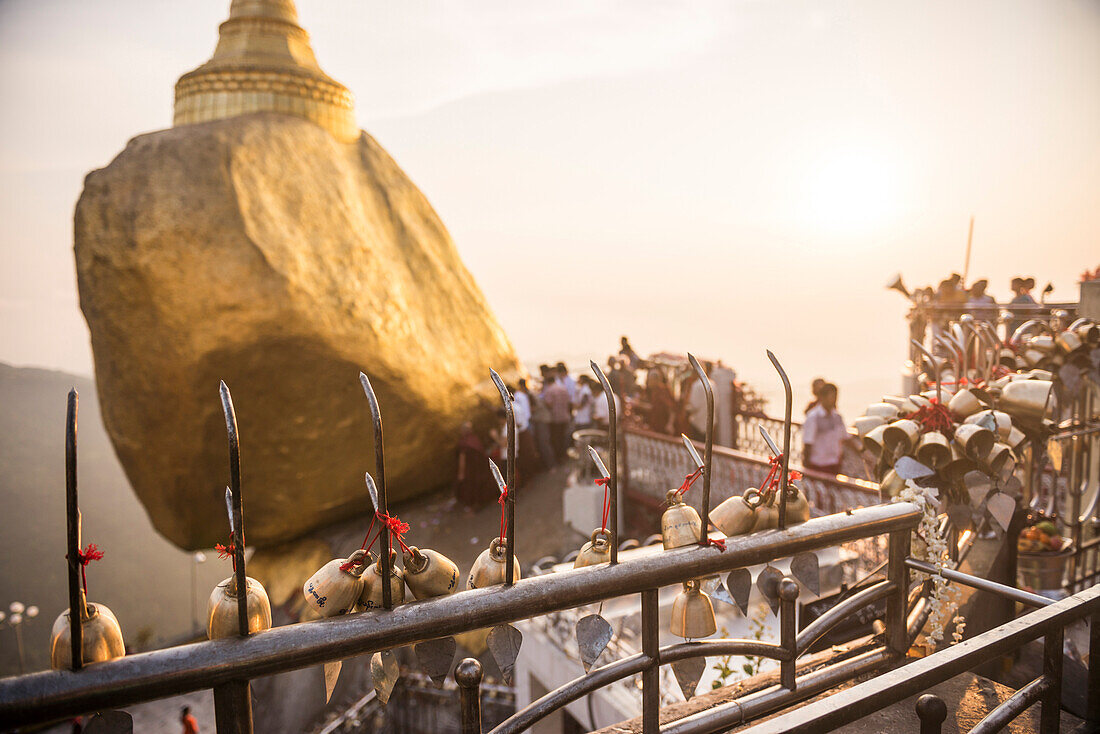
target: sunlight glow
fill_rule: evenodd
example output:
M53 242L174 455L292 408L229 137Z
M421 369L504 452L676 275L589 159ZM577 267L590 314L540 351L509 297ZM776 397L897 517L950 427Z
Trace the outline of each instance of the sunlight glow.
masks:
M899 165L884 148L864 144L825 146L817 160L807 167L803 200L805 205L804 216L809 224L842 233L855 233L882 225L898 215L902 208Z

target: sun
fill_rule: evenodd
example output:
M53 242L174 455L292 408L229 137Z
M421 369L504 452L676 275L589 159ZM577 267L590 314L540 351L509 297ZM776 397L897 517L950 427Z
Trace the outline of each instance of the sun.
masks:
M885 148L858 143L828 147L808 160L804 178L804 190L801 198L804 218L809 224L839 233L855 233L877 227L893 219L901 208L899 177L899 167L891 154Z

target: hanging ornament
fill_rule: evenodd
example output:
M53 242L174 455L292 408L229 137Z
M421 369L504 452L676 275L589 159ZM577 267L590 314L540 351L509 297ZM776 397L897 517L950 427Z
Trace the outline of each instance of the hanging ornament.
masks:
M303 593L308 604L319 614L324 617L338 616L353 610L360 596L363 586L362 575L367 564L372 560L365 549L358 549L345 559L334 559L326 564L309 578L303 586Z
M592 666L606 648L613 636L611 625L600 614L590 614L577 621L575 631L582 664L586 673L590 670Z
M708 637L716 632L716 620L712 604L708 596L699 588L700 584L697 578L684 582L682 591L677 596L672 605L670 631L675 635L688 639L696 639Z
M493 538L489 547L478 556L472 567L467 580L467 589L475 589L504 583L506 576L507 557L506 524L506 506L509 491L494 461L489 458L489 466L500 490L499 503L501 507L500 531L498 536ZM513 583L521 578L519 561L513 556Z
M220 558L232 558L234 573L216 586L212 592L208 602L208 618L207 633L210 640L239 636L240 630L238 604L238 593L236 541L237 536L234 520L234 501L231 489L226 487L225 498L232 540L228 546L216 545ZM270 602L264 586L256 579L245 576L246 590L245 597L248 634L270 629L272 623ZM239 536L243 544L243 532Z
M455 563L442 554L430 549L420 549L415 546L408 546L403 555L405 584L407 584L415 599L423 599L454 594L458 589L459 569Z

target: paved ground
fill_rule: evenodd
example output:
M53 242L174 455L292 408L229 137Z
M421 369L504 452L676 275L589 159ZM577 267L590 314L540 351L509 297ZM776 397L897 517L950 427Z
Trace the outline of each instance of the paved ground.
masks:
M125 709L132 716L134 725L134 734L145 734L149 733L164 734L183 731L179 721L182 706L190 706L192 715L197 719L200 733L213 733L215 729L213 695L211 691L200 691L188 694L146 703ZM72 730L71 723L63 723L45 730L45 734L69 734ZM86 724L89 717L85 717Z

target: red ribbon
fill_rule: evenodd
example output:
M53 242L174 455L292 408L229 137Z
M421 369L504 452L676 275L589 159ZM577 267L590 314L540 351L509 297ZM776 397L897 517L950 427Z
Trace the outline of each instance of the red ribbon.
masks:
M609 485L610 477L601 477L594 480L596 485L604 488L602 519L601 528L606 532L608 528L607 524L609 519L610 505L610 496Z
M686 475L684 480L680 487L676 491L682 495L686 493L700 476L702 472L702 468L698 468L690 474Z
M376 511L372 518L360 549L366 550L368 554L384 530L388 532L391 539L395 539L404 551L408 551L409 547L404 542L401 536L410 530L410 525L400 520L400 518ZM347 561L340 566L341 570L348 571L355 565L362 565L364 561ZM367 541L370 537L377 520L380 527L368 546Z
M76 554L77 560L81 565L81 571L82 581L85 593L87 595L87 586L85 570L87 565L91 562L99 560L104 557L104 553L98 549L97 544L91 543L83 551L77 550Z
M498 499L498 503L501 507L499 541L502 545L505 541L505 534L507 526L506 519L506 504L509 492L507 485L504 485L503 490L502 490Z
M921 432L939 431L949 435L955 423L946 407L935 398L930 398L930 405L922 406L909 418L921 425Z
M725 539L713 539L708 536L705 540L704 545L713 546L718 548L723 553L726 549L726 543Z

